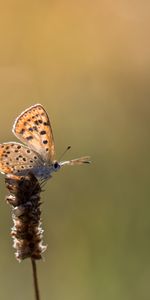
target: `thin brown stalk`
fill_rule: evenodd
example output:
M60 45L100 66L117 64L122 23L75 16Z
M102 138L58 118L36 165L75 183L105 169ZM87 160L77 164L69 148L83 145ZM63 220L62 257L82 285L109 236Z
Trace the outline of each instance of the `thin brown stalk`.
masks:
M39 286L38 283L37 270L36 263L35 259L31 258L32 267L33 275L34 288L35 292L35 300L40 300Z

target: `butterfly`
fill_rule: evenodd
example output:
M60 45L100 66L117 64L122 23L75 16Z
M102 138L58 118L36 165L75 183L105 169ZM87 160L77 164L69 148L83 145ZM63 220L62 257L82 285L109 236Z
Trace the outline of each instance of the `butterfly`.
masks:
M51 173L58 171L62 167L66 165L81 165L86 163L90 163L89 156L79 158L66 161L61 161L59 162L55 160L55 146L52 129L48 115L46 111L41 104L37 104L30 107L24 111L16 118L12 131L14 134L23 144L15 142L11 142L0 144L0 172L4 174L13 174L19 176L25 176L32 172L36 177L41 179L46 180L51 177Z

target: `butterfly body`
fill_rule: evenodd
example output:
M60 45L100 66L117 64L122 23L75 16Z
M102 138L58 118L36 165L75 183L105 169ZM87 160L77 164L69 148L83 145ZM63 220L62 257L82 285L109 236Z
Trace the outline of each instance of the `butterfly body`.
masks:
M20 176L24 176L31 172L37 177L42 179L46 179L50 178L52 173L58 171L62 166L67 165L73 165L78 164L89 163L88 157L85 157L73 160L61 162L57 162L54 158L55 152L55 148L53 135L51 126L49 118L46 112L41 104L37 104L30 107L22 113L15 121L13 128L13 132L16 136L23 144L15 142L11 142L0 144L0 172L6 174L14 174Z

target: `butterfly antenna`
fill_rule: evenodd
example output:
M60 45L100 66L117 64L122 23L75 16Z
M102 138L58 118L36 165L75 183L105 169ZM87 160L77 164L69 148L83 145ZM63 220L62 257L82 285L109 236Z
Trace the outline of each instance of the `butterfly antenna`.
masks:
M71 149L71 146L68 146L65 150L61 155L59 159L59 161L60 161L66 152L70 149Z

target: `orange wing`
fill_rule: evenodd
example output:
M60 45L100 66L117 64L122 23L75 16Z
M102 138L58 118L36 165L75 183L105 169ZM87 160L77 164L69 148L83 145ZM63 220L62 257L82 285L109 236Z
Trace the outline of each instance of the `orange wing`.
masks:
M37 104L35 105L30 107L20 114L16 120L13 126L12 130L18 139L24 143L33 150L37 152L41 157L42 160L50 163L54 160L55 148L53 135L51 126L48 115L41 104Z

